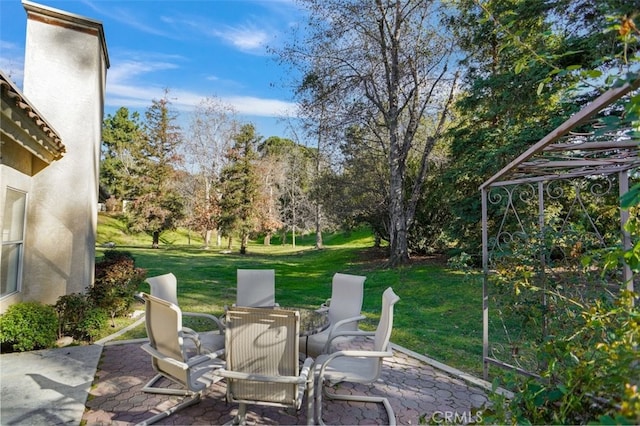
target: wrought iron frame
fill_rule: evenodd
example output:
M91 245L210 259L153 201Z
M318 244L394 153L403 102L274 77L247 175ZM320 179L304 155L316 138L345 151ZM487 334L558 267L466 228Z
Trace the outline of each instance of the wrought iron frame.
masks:
M618 196L628 191L631 177L637 177L640 164L640 141L634 139L630 128L607 129L602 124L602 118L616 106L616 102L640 88L640 77L623 85L608 90L530 148L481 185L482 213L483 299L483 376L488 379L490 364L528 375L536 375L526 368L508 363L493 356L490 350L489 333L489 282L491 253L504 241L515 238L531 239L529 228L523 221L516 205L526 197L537 203L537 231L541 236L546 230L545 215L546 201L553 196L554 185L569 184L574 188L574 198L572 206L583 207L581 190L589 186L590 193L596 195L609 194L616 189L611 184L617 180ZM629 211L620 209L620 224L622 246L626 249L631 249L631 238L624 228L629 218ZM508 214L514 215L514 221L521 229L514 231L506 231L503 226ZM625 266L623 276L629 290L634 291L633 275L630 268ZM595 237L604 242L593 219L589 217ZM539 257L540 273L544 275L546 256L541 253ZM489 208L495 209L500 206L501 217L490 216ZM604 184L610 185L606 191L595 191L593 186ZM495 225L496 231L491 239L489 235L490 218Z

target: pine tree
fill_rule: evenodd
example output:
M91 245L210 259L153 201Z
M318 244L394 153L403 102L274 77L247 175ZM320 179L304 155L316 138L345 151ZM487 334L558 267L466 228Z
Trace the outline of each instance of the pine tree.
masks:
M130 114L128 108L120 107L113 116L109 115L104 119L103 128L102 158L100 168L100 186L120 204L124 200L133 198L135 186L134 179L139 174L137 167L141 144L144 139L141 120L137 111Z
M222 217L221 221L223 234L229 238L229 248L231 248L232 235L237 232L240 236L241 244L240 253L245 255L250 234L257 228L257 213L256 200L258 196L259 181L256 171L256 162L258 157L256 149L261 137L256 135L254 126L246 123L233 138L234 144L227 154L228 164L221 173L222 195L220 204L222 212Z
M137 196L128 211L129 225L131 229L138 232L143 231L153 236L152 248L158 248L161 233L166 230L175 229L184 215L183 210L183 203L175 184L177 176L176 167L181 161L178 151L178 147L182 141L181 128L175 124L177 116L171 110L167 90L161 100L153 100L151 105L145 113L145 130L146 142L142 144L136 192Z

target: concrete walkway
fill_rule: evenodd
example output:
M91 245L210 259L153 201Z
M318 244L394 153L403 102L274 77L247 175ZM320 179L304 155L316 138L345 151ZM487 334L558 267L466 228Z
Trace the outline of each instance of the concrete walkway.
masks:
M0 354L0 382L1 386L0 407L0 424L4 426L9 425L60 425L65 424L78 425L85 410L85 405L97 368L103 348L99 345L89 345L16 353Z

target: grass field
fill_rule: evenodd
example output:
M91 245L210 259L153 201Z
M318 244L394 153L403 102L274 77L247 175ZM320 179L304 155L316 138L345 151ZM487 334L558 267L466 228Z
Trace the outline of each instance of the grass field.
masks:
M368 318L360 327L364 329L373 329L377 323L381 305L381 296L386 287L392 287L401 299L395 307L394 329L391 340L395 343L472 374L480 375L482 370L482 338L481 279L448 268L441 258L415 258L409 265L396 269L384 268L384 250L373 249L373 237L366 229L350 233L337 233L324 236L324 249L314 250L315 235L297 237L295 248L291 244L283 245L275 238L270 246L265 246L256 241L251 243L245 256L238 254L238 247L233 247L232 253L224 253L223 248L202 249L202 240L196 235L189 235L185 232L169 232L162 235L160 249L151 249L151 237L143 235L127 235L122 224L114 218L100 214L98 232L98 258L105 249L100 246L107 242L114 242L117 249L131 252L138 267L144 268L149 276L172 272L177 276L179 284L178 293L181 308L186 311L205 312L221 315L225 306L235 302L236 268L272 268L276 270L276 301L284 306L316 307L331 295L331 279L334 273L341 272L366 276L363 313ZM129 337L138 337L145 330L135 330ZM149 291L146 285L139 290Z

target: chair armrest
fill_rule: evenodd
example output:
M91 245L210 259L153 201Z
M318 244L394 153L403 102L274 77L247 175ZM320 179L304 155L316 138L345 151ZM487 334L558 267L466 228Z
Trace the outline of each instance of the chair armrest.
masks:
M215 323L219 330L220 330L221 334L224 333L225 327L224 323L217 317L213 315L204 313L188 312L184 312L183 310L182 314L183 316L187 316L201 318L205 318Z
M142 349L156 359L164 361L170 364L183 370L186 370L188 367L186 363L173 359L175 358L168 357L163 354L155 349L148 343L141 345Z
M359 315L359 316L348 318L346 318L342 320L337 321L336 323L331 326L331 331L333 334L333 330L337 330L340 327L344 325L349 323L356 322L366 319L367 318L363 315Z
M374 336L375 332L370 331L356 330L334 331L338 325L342 325L342 321L338 321L335 326L333 326L326 341L323 349L323 353L328 353L331 346L333 340L338 337L344 336L361 337ZM352 322L352 321L365 319L364 315L359 317L354 317L349 319L343 320L345 323Z
M225 349L220 349L220 350L210 353L205 354L197 355L188 359L186 363L189 367L193 367L205 362L209 362L217 359L220 363L220 367L224 367L225 363L222 358L225 353Z
M318 376L321 377L324 375L324 371L330 362L339 357L346 357L369 358L381 358L392 357L393 353L390 347L388 347L387 351L354 350L347 350L337 351L327 355L322 355L326 357L322 362L318 371Z
M196 366L202 363L209 362L213 360L220 360L221 366L224 366L224 361L220 358L224 356L225 350L222 349L212 353L197 355L188 359L186 363L166 356L152 347L149 343L147 343L140 346L143 350L155 358L164 361L183 370L187 370L188 368Z
M222 377L241 380L245 380L278 383L301 384L306 383L308 377L302 376L276 376L247 373L229 370L222 368L215 371L214 374Z
M304 378L306 386L302 386L302 384L299 384L298 389L297 401L298 401L296 409L299 409L303 400L305 392L307 392L307 395L310 400L313 400L313 394L314 376L313 372L314 364L314 359L310 357L307 357L301 369L300 373L300 377Z
M201 342L199 338L198 333L191 329L187 327L183 327L181 330L184 339L188 339L192 341L195 345L196 349L196 352L199 356L201 353Z
M305 378L309 377L310 372L313 367L314 362L314 358L309 357L307 358L306 358L302 367L300 371L300 377L305 377Z
M323 312L328 310L330 306L331 300L331 298L327 298L325 302L323 302L317 310L319 312Z

